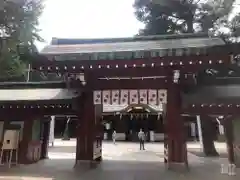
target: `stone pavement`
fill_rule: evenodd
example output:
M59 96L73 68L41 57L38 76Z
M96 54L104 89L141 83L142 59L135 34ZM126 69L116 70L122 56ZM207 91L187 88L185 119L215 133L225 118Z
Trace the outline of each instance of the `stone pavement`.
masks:
M226 159L212 158L205 158L199 157L190 153L188 155L190 168L190 172L177 172L166 170L163 161L163 144L159 143L152 143L146 144L146 151L139 151L139 145L135 143L128 143L120 142L115 145L109 142L103 143L103 162L93 169L79 168L73 168L75 156L75 140L62 142L61 140L56 140L55 147L50 148L49 159L40 162L36 164L16 167L9 169L5 167L0 167L0 180L76 180L149 180L147 179L154 180L172 180L177 178L181 180L190 180L216 179L220 180L239 179L240 175L240 170L236 176L231 177L229 176L220 174L220 163L226 162ZM191 143L187 147L199 149L199 144ZM224 149L226 147L218 144L217 147Z

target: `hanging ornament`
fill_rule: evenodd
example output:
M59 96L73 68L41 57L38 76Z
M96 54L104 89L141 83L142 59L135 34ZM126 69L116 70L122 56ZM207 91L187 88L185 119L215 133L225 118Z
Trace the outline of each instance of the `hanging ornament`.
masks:
M120 121L122 118L122 114L120 114Z
M139 100L140 104L147 104L147 95L148 91L146 90L139 90L139 94L140 98Z
M111 91L109 90L105 90L102 92L103 100L103 105L110 105L111 97L110 99Z
M162 103L166 104L167 102L167 90L163 89L159 90L158 91L158 104L164 104Z
M151 105L157 105L157 90L148 90L148 104Z
M158 120L160 119L160 113L158 113L157 121Z
M180 75L180 70L174 70L173 73L173 82L175 83L179 83Z
M138 104L138 90L131 90L129 91L130 99L130 104Z
M101 91L96 91L92 92L94 93L94 104L101 104L102 103L101 100L102 95Z
M120 96L119 90L112 90L112 97L111 95L112 99L112 104L114 105L118 105L119 104L119 100Z
M120 105L127 105L129 102L129 95L127 94L129 94L128 90L121 90L120 93Z

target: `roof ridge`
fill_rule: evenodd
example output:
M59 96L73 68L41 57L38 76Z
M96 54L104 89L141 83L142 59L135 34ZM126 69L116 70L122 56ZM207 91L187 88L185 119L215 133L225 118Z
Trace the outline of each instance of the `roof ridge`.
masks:
M211 36L209 34L205 33L184 33L186 34L181 34L163 35L158 35L140 36L129 37L113 38L78 38L74 39L70 38L61 38L53 37L51 43L51 45L62 45L81 44L88 44L107 43L128 42L140 41L159 40L181 39L192 38L211 38Z

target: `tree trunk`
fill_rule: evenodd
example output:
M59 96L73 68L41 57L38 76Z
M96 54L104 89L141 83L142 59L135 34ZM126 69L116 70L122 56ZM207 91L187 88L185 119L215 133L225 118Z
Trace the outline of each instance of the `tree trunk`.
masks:
M194 33L194 26L193 28L194 20L194 14L192 12L188 12L190 13L184 18L186 20L187 28L187 33Z
M216 150L214 143L215 136L215 132L216 132L211 119L210 117L205 116L201 118L202 135L203 141L203 151L206 156L219 156L218 152Z

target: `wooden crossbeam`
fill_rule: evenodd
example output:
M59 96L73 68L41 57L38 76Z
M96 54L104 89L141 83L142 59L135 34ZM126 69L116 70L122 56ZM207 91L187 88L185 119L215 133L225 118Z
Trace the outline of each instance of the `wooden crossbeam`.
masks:
M94 70L94 75L92 75L96 78L107 77L145 77L162 76L166 76L169 72L170 71L166 68L162 68L158 67L154 68L150 67L145 67L147 68L136 68L116 69L98 69Z
M106 70L111 69L120 69L124 70L128 68L132 70L135 68L142 68L143 72L145 68L153 67L151 68L160 68L165 69L163 68L184 69L190 72L198 71L200 67L207 68L212 68L218 65L225 65L231 63L231 58L229 54L222 55L216 54L214 55L203 55L181 56L176 56L160 57L148 58L128 59L106 60L77 60L55 61L37 61L32 63L32 68L39 71L50 72L66 73L67 72L72 73L76 73L83 72L87 70L93 72L98 69L102 69Z
M91 83L91 89L96 90L101 90L120 89L160 89L166 89L168 85L168 80L164 78L165 79L149 79L145 80L137 79L133 79L111 80L107 80L103 79L99 80L95 80L92 82Z

